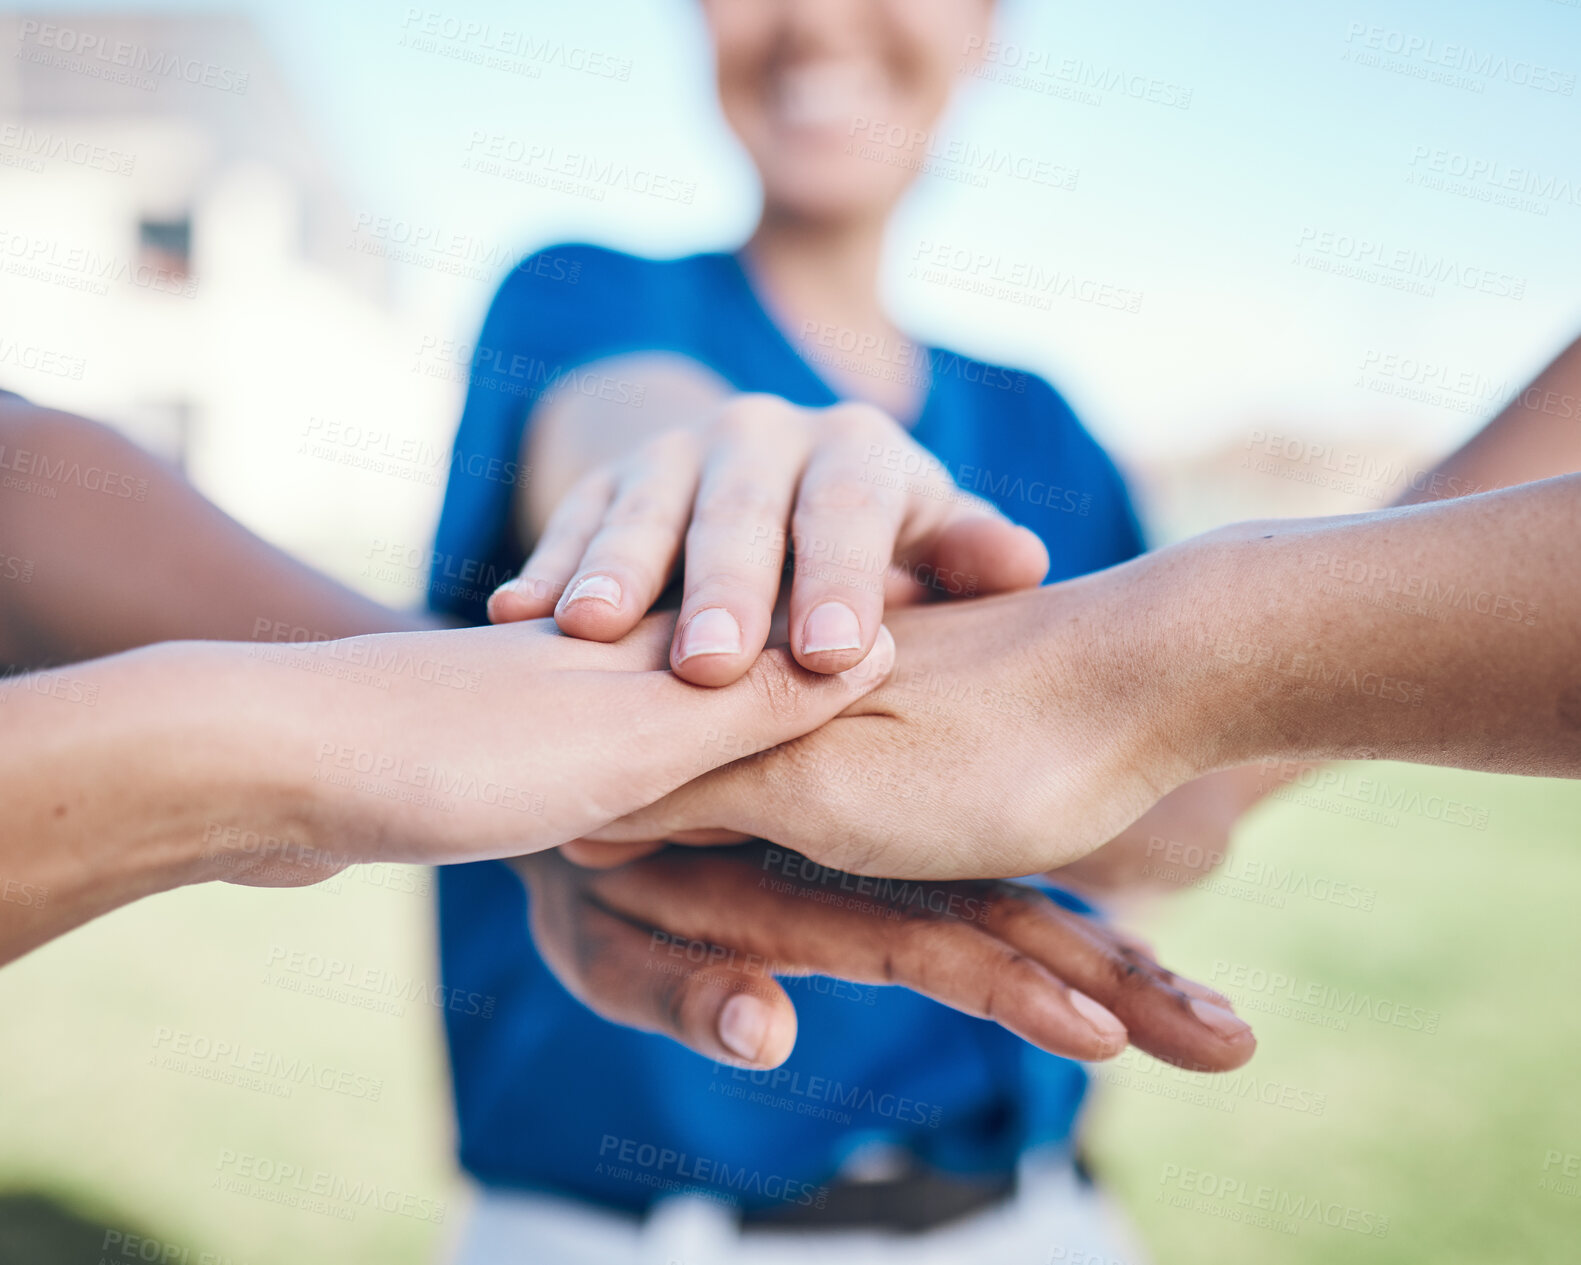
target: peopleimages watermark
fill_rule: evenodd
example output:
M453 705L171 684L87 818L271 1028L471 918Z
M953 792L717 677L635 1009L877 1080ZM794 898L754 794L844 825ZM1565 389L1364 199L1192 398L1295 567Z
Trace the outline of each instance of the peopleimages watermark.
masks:
M1447 255L1308 225L1299 231L1293 263L1313 270L1432 298L1440 285L1515 301L1524 299L1528 278L1478 265L1468 264Z
M1266 780L1271 776L1286 785L1268 792L1271 798L1394 826L1399 825L1399 814L1411 815L1442 824L1485 831L1491 818L1491 809L1407 786L1393 785L1379 777L1340 767L1314 765L1301 761L1264 758L1259 763L1260 776Z
M343 1220L355 1220L358 1210L367 1208L435 1224L444 1223L447 1209L446 1201L399 1190L368 1178L350 1178L335 1172L225 1148L219 1154L213 1188Z
M601 369L597 363L554 363L511 349L425 336L413 358L412 371L426 377L451 381L480 390L536 401L552 391L637 408L646 404L646 383L613 375ZM530 477L530 468L510 463L522 480ZM482 459L473 454L468 461Z
M1563 1151L1551 1148L1545 1152L1537 1185L1538 1189L1569 1198L1581 1197L1581 1153Z
M1299 1234L1304 1226L1315 1225L1381 1238L1387 1236L1391 1219L1383 1214L1310 1192L1300 1192L1167 1162L1161 1169L1157 1202L1283 1233Z
M1088 1066L1088 1072L1098 1083L1228 1114L1245 1104L1315 1116L1325 1115L1329 1093L1260 1074L1254 1067L1227 1073L1203 1073L1166 1063L1146 1055L1130 1045L1116 1058Z
M998 473L973 463L948 461L920 448L872 443L864 456L863 480L877 482L897 478L907 480L906 489L926 495L929 483L938 487L937 497L967 501L991 500L997 504L1024 503L1082 517L1089 517L1093 498L1091 492L1070 488L1050 480L1028 477L1023 473Z
M1571 71L1545 65L1526 58L1508 56L1409 31L1357 21L1348 23L1341 59L1365 66L1479 93L1484 92L1486 84L1495 82L1569 97L1575 92L1576 75Z
M1499 379L1479 371L1441 361L1378 348L1370 348L1364 353L1355 385L1392 398L1427 404L1461 413L1481 413L1513 396L1519 384L1508 378Z
M44 452L0 443L0 488L40 495L47 499L56 499L60 488L78 488L118 499L146 501L148 480L92 464L85 465L74 457L54 457Z
M0 273L101 297L109 294L112 284L122 284L138 289L189 299L197 294L198 284L195 277L163 266L128 260L113 254L103 254L93 248L65 243L58 239L17 232L0 227Z
M461 169L592 201L603 201L611 190L688 206L693 205L698 187L696 180L687 180L640 165L505 134L474 129L465 146Z
M1406 182L1417 187L1491 205L1546 217L1554 204L1581 208L1581 176L1568 177L1446 147L1418 144L1413 147L1406 174Z
M0 877L0 901L23 908L41 909L47 904L50 888L31 882L8 877Z
M1181 110L1189 109L1194 94L1191 88L1115 65L1091 63L1077 57L1056 55L1047 50L1008 41L975 35L968 37L963 48L962 69L969 69L974 77L1043 95L1099 106L1104 93L1116 93L1126 98Z
M365 579L412 588L427 588L431 597L485 598L502 584L517 577L517 570L481 560L461 557L426 546L414 546L383 538L375 538L368 547L361 575Z
M862 876L825 866L797 852L771 847L765 849L759 865L763 872L758 885L780 893L839 901L843 897L856 898L890 919L923 912L962 921L986 921L989 905L984 899L944 885Z
M1034 154L1022 153L995 145L987 146L968 138L942 139L931 130L858 115L849 124L845 152L860 158L985 189L993 176L1065 191L1076 191L1080 176L1079 170Z
M492 283L516 262L518 251L512 243L487 240L472 233L437 224L412 221L361 210L353 219L347 249L373 257L406 264L428 271L469 280Z
M271 945L265 968L278 974L264 976L264 981L282 989L399 1017L408 1003L415 1002L472 1018L492 1019L497 1005L497 997L407 975L393 969L365 965L335 955Z
M500 782L490 777L421 760L413 760L404 755L323 740L318 746L314 780L415 807L453 813L462 800L521 814L543 815L547 803L541 791Z
M154 50L136 41L113 39L101 34L29 18L21 21L15 58L56 70L62 70L154 93L165 83L177 82L239 96L247 93L251 73L175 52Z
M1439 1011L1371 994L1365 991L1306 980L1276 970L1219 959L1214 962L1209 980L1222 990L1237 989L1241 995L1235 998L1237 1008L1261 1011L1341 1031L1348 1030L1350 1019L1361 1019L1426 1035L1436 1035L1442 1017Z
M913 248L908 278L1034 310L1051 311L1055 298L1087 304L1097 308L1134 314L1141 312L1144 292L1108 281L1022 261L1007 260L1000 254L923 239Z
M1255 429L1249 432L1240 466L1260 473L1354 495L1378 496L1389 493L1402 494L1407 490L1439 497L1463 496L1488 489L1467 479L1417 467L1373 453Z
M798 1206L823 1208L827 1201L827 1187L742 1166L733 1166L729 1162L676 1150L635 1139L606 1134L600 1140L593 1174L665 1191L687 1192L734 1205L737 1197L750 1195Z
M619 82L629 81L633 67L632 60L582 45L536 37L530 32L454 16L437 10L408 6L403 17L400 45L480 68L539 79L546 67Z
M47 162L55 161L82 168L119 176L131 176L136 168L137 156L99 143L22 122L0 122L0 166L43 172Z
M22 692L57 701L90 706L96 705L99 695L99 683L61 670L17 671L0 672L0 704L7 702L15 694Z
M1375 889L1323 875L1312 875L1292 865L1246 857L1225 848L1173 840L1150 834L1145 850L1144 877L1184 885L1198 890L1284 909L1288 898L1295 897L1370 913L1374 909L1377 894Z
M115 1229L106 1229L101 1245L98 1265L115 1265L116 1261L140 1262L144 1265L246 1265L246 1261L205 1250L194 1251L191 1247L169 1240L163 1240Z
M0 336L0 369L22 370L80 382L84 376L87 363L83 357L55 349L22 342Z
M383 1079L253 1044L241 1039L218 1037L159 1024L155 1029L150 1063L157 1068L274 1097L291 1098L296 1088L313 1088L329 1094L374 1102L380 1101L384 1084Z
M815 1119L827 1119L849 1127L859 1114L889 1120L901 1125L920 1125L937 1129L943 1116L943 1107L890 1091L880 1091L828 1077L785 1068L755 1069L714 1062L709 1090L725 1097L755 1105L767 1106Z
M1328 699L1346 693L1409 706L1419 706L1425 695L1425 686L1370 667L1343 662L1305 649L1295 650L1253 637L1242 636L1234 632L1218 633L1204 629L1198 632L1198 647L1225 663L1282 677L1298 685L1300 695Z
M1454 612L1483 615L1492 619L1526 627L1537 625L1540 605L1528 599L1486 589L1480 584L1464 584L1321 550L1313 553L1309 568L1324 580L1337 582L1319 590L1332 595L1348 591L1363 591L1380 597L1401 599L1395 602L1382 601L1378 604L1422 614L1441 622Z

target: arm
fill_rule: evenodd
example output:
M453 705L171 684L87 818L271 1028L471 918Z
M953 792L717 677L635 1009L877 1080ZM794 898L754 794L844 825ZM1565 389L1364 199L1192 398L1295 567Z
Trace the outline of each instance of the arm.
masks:
M1224 859L1233 823L1269 788L1262 769L1222 771L1189 783L1168 795L1107 846L1061 870L1060 878L1089 890L1113 890L1137 881L1144 886L1173 885L1201 878ZM1581 470L1581 341L1579 337L1472 439L1438 465L1420 487L1409 491L1400 504L1415 504L1458 495L1469 489L1486 491ZM1203 858L1201 867L1158 864L1158 856L1169 853Z
M786 605L790 648L802 665L814 671L843 671L867 653L888 603L1012 590L1036 584L1047 571L1047 554L1037 537L954 485L945 469L888 416L865 404L806 409L767 395L735 395L713 375L679 356L633 355L596 363L578 371L579 379L626 384L619 397L642 399L641 409L581 389L553 388L532 408L520 465L529 474L512 510L516 534L534 546L518 577L495 592L487 609L495 623L552 615L569 634L605 642L625 635L663 593L679 563L684 574L672 668L697 684L722 685L739 677L768 640L787 560L795 561Z
M630 811L728 759L763 749L827 720L877 683L893 663L893 643L885 633L872 657L850 673L820 676L804 672L781 651L766 653L740 683L713 692L689 686L662 668L670 623L657 617L620 644L606 646L563 638L546 624L380 636L292 646L170 642L56 671L16 677L0 686L0 800L7 808L0 834L0 962L132 899L183 884L218 879L277 887L315 882L352 863L376 860L435 864L507 857L552 847Z
M26 582L4 584L0 602L0 662L19 668L75 661L172 638L317 640L432 625L422 613L393 611L347 589L256 537L208 501L178 474L108 429L74 416L12 400L0 402L0 547L27 575Z
M1394 759L1534 775L1581 777L1581 550L1581 475L1458 499L1340 518L1239 524L1068 584L977 602L893 614L903 667L892 682L825 729L769 755L714 774L599 837L630 840L710 827L755 833L857 872L931 878L1018 874L1068 863L1118 834L1169 791L1200 775L1261 760ZM949 707L913 682L949 681Z
M1581 338L1576 339L1527 388L1523 389L1496 417L1437 468L1421 489L1414 489L1402 500L1406 505L1457 495L1457 489L1496 489L1581 470Z

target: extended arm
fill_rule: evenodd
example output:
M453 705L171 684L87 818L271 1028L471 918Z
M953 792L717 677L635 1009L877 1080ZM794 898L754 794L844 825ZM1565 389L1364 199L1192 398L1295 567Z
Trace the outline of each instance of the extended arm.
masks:
M1329 519L1274 521L1225 528L1102 573L1028 593L893 614L902 667L893 681L826 728L781 750L712 775L600 837L631 840L714 826L764 836L833 864L867 873L938 878L1019 874L1067 863L1112 838L1167 792L1199 775L1264 759L1386 758L1535 775L1581 776L1581 474L1450 501Z
M388 609L343 587L255 536L206 499L177 473L112 431L78 417L12 400L0 402L0 663L17 668L67 663L172 638L235 640L319 640L433 625L431 616Z

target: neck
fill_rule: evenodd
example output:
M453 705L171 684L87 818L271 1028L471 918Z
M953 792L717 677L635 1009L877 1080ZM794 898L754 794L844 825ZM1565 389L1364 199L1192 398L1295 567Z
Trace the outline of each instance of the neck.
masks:
M767 210L742 253L758 294L782 330L840 395L876 404L909 426L919 415L926 390L926 372L915 369L913 344L894 327L878 300L878 276L885 220L834 223L810 221Z
M795 332L807 321L838 323L865 331L890 325L878 302L878 277L884 219L834 222L812 221L767 208L743 252L754 277L779 316Z

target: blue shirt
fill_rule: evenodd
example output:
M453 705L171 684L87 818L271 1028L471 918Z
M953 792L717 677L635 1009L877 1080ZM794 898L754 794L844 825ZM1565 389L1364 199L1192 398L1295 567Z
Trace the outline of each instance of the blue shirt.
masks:
M910 992L820 979L786 981L799 1015L799 1039L789 1062L773 1073L750 1073L715 1064L670 1040L605 1022L564 991L533 948L522 885L503 863L446 866L439 874L440 942L447 996L477 1000L446 1009L463 1167L485 1184L547 1190L638 1211L675 1188L703 1189L747 1206L810 1202L855 1146L878 1139L908 1148L926 1163L964 1173L1008 1172L1023 1148L1069 1137L1087 1082L1080 1065L1038 1051L992 1023L962 1015ZM523 562L511 511L525 421L539 396L554 382L640 406L640 389L607 374L577 372L595 360L633 351L669 351L692 358L741 391L771 392L808 407L835 404L838 395L773 323L733 255L716 254L653 262L587 245L541 251L514 270L495 297L475 353L435 549L429 600L436 609L481 622L487 594ZM1117 564L1142 551L1141 537L1126 489L1114 466L1055 391L1037 376L930 349L896 372L919 372L932 380L913 434L958 481L1043 537L1055 581Z

